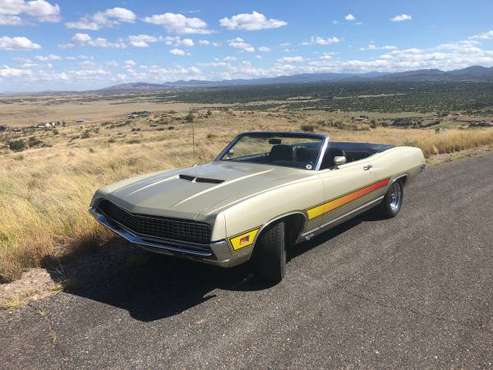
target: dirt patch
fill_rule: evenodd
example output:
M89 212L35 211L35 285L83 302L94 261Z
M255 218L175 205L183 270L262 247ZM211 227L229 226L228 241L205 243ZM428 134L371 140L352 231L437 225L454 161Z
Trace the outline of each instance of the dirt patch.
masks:
M34 268L22 274L21 278L10 283L0 285L0 308L9 309L16 308L30 301L37 300L48 296L60 290L60 285L55 281L47 270L40 268Z

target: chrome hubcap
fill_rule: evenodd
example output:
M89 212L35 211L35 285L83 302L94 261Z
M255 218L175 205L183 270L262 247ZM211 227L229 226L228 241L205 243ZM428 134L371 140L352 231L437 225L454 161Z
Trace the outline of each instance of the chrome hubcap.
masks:
M400 206L401 198L402 194L400 184L396 183L394 183L391 188L390 191L390 195L389 199L391 210L395 211L399 210Z

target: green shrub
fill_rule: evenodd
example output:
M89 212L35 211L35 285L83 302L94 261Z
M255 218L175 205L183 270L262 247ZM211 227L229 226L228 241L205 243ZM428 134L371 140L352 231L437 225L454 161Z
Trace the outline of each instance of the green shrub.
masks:
M19 140L15 140L9 141L8 145L10 150L17 152L23 151L23 150L27 149L27 145L25 141L22 139L17 139Z

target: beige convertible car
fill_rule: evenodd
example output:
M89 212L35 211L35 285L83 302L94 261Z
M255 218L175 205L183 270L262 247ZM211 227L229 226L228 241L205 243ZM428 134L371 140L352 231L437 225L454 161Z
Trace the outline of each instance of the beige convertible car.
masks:
M404 186L426 167L423 152L419 148L365 143L333 142L325 135L310 133L278 132L246 132L236 137L212 162L187 168L160 172L123 181L98 190L91 201L90 211L99 222L128 241L149 251L183 257L224 267L231 267L250 261L258 276L269 282L279 282L285 274L286 258L286 247L307 239L374 207L384 219L396 216L402 207Z

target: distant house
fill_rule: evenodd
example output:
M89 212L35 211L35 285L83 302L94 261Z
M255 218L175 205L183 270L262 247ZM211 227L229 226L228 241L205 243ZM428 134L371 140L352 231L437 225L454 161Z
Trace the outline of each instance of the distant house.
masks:
M137 111L135 112L128 113L127 117L130 119L139 118L145 118L147 117L152 113L148 111Z
M3 132L7 130L9 128L5 125L0 125L0 132Z

